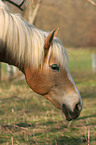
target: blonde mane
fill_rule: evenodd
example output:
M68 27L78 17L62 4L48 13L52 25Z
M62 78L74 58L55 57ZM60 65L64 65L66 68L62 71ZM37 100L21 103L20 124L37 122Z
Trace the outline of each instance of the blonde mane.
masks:
M42 65L44 60L44 48L45 38L48 36L49 32L45 32L41 30L37 29L37 28L30 24L26 21L20 16L19 15L10 13L8 7L0 0L0 39L6 47L1 47L0 53L2 50L2 49L6 49L6 53L8 51L18 64L22 62L37 68L40 66L38 65ZM50 48L51 50L50 56L52 52L55 58L59 61L60 65L61 65L64 67L66 66L68 62L68 58L67 53L65 49L62 44L58 38L55 38Z

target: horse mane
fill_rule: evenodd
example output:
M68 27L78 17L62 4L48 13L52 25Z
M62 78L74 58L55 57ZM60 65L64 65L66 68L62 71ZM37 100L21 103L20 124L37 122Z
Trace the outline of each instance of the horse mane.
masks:
M4 50L1 49L6 49L6 52L10 52L8 53L15 59L17 64L21 63L22 62L24 64L30 65L37 68L41 65L43 64L44 58L44 48L45 38L48 36L49 32L45 32L36 28L36 27L30 24L19 15L10 13L8 8L6 4L5 4L0 0L0 40L2 40L3 44L1 44L7 47L1 47L0 50L1 48L0 52ZM51 50L50 56L52 52L55 58L56 56L56 58L63 67L68 64L68 58L67 53L61 42L58 38L55 38L50 48Z

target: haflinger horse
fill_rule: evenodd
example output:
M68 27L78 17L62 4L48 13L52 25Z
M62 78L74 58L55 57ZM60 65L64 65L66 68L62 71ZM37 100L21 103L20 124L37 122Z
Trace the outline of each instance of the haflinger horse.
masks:
M63 112L65 118L69 121L78 117L79 116L82 109L82 100L78 90L76 87L71 75L68 69L68 57L67 53L60 40L56 37L57 33L58 30L53 30L50 32L45 32L41 30L37 29L37 28L30 24L19 15L10 13L8 8L6 4L5 4L0 0L0 62L4 62L9 64L18 67L25 75L26 80L30 88L35 92L46 98L54 105Z

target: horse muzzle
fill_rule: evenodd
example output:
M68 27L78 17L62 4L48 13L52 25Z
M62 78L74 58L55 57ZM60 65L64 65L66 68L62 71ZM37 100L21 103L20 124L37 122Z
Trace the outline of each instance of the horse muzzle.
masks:
M77 118L79 116L82 109L82 106L79 102L78 105L77 103L72 111L66 104L63 104L62 106L62 110L65 115L66 119L66 120L70 121Z

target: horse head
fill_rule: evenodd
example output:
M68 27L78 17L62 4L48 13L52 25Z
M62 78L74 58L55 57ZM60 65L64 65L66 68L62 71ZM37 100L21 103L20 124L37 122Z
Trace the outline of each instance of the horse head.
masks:
M44 58L42 66L38 66L40 67L35 69L31 66L29 66L25 65L24 69L26 77L27 82L29 86L32 90L48 99L49 101L63 112L67 120L69 121L78 117L82 109L82 102L81 97L77 88L68 69L68 67L66 63L64 62L60 63L60 61L55 55L54 51L51 50L56 48L53 47L58 47L59 43L58 45L57 40L54 40L57 34L57 31L53 30L54 31L51 31L49 35L46 37L44 47ZM54 44L57 43L56 45ZM65 55L67 55L66 53ZM58 51L57 52L58 54Z

